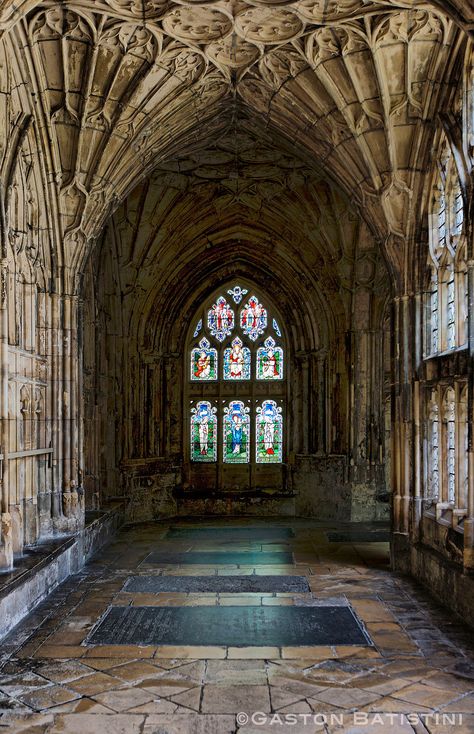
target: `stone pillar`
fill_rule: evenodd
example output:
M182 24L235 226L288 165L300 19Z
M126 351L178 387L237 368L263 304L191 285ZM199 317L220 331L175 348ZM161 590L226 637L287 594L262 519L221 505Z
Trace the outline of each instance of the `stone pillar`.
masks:
M300 361L302 372L303 397L302 424L303 453L308 455L309 451L310 419L310 406L311 402L310 395L311 387L310 382L309 355L305 353L300 356Z
M77 524L81 519L83 509L78 490L79 468L79 430L78 393L80 376L79 365L77 320L78 316L78 300L77 296L64 295L62 299L63 382L62 386L63 396L63 417L62 421L63 439L62 443L63 449L62 463L63 471L62 481L63 487L63 511L65 516L71 520L70 529L76 529Z
M9 360L8 337L8 282L9 272L7 254L7 240L8 234L3 187L0 191L0 343L0 451L3 455L0 465L1 469L0 478L1 505L0 510L0 568L8 569L13 567L13 537L12 518L10 512L9 482L8 469L9 431Z
M418 541L420 537L423 506L422 448L422 397L418 375L414 371L413 376L413 391L412 395L413 401L413 492L411 514L411 521L414 541ZM423 298L422 294L416 294L413 303L415 311L414 318L414 352L413 367L422 363L423 355L423 324L422 320Z
M289 405L288 423L292 428L292 444L294 453L298 454L303 452L303 439L304 429L303 422L304 406L306 397L303 388L301 354L296 352L294 368L292 376L292 392L293 398L291 407Z
M0 462L1 471L0 476L1 505L0 528L0 570L13 568L13 539L12 518L10 512L9 483L8 470L9 428L9 395L8 391L9 371L8 328L8 266L6 257L2 257L0 268L0 398L1 402L0 425L0 448L3 458Z
M395 297L393 305L393 332L392 365L393 382L392 393L392 444L393 506L393 530L392 559L395 567L406 571L410 570L409 546L410 506L413 474L412 467L413 434L412 387L412 354L410 337L413 325L412 300L408 295Z
M316 354L316 389L317 393L316 400L316 414L314 417L316 434L315 439L315 445L316 453L323 455L327 452L327 417L326 402L327 398L326 373L327 354L326 350L319 350Z
M54 292L49 294L48 303L48 324L49 328L48 349L48 356L50 363L50 375L48 388L50 393L51 441L53 450L52 463L52 518L54 528L62 532L66 531L66 522L63 514L62 497L62 457L63 453L62 436L62 417L63 405L62 382L62 351L61 324L61 299L58 293Z

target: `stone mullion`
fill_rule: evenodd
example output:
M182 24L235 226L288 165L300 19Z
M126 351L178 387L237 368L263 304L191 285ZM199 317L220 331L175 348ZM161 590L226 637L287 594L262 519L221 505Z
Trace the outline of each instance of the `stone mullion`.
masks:
M468 390L468 405L467 409L468 421L468 482L467 505L467 516L464 522L464 564L466 568L474 569L474 260L470 258L467 263L468 279L468 337L469 359ZM472 242L470 248L472 253Z

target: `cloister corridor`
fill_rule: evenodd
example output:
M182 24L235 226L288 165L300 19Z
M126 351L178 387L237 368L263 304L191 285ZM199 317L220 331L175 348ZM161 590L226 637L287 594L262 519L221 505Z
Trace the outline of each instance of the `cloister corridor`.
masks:
M474 0L0 0L0 734L245 734L285 732L345 734L474 734Z

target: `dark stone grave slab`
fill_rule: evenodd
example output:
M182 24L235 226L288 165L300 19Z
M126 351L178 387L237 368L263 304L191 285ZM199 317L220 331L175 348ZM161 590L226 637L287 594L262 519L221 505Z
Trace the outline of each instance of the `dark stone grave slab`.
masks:
M329 542L346 543L359 543L382 542L390 542L390 532L387 530L378 530L372 531L368 530L364 531L327 532L326 535L329 541Z
M109 608L105 615L86 640L86 644L147 645L259 646L369 645L370 640L350 608L341 606L312 607L268 606L249 606L153 607L126 607L118 606Z
M124 588L125 592L148 593L173 592L190 593L196 592L205 593L260 593L303 593L311 591L305 576L274 575L268 576L250 575L234 576L135 576L127 580Z
M293 558L292 553L276 551L272 552L234 552L230 551L190 552L167 552L154 551L144 559L144 563L162 564L197 564L209 566L222 565L278 565L293 564Z
M244 540L246 539L258 541L277 540L295 537L292 528L281 527L230 527L192 527L188 528L178 527L170 527L165 539L174 538L190 539L235 540Z

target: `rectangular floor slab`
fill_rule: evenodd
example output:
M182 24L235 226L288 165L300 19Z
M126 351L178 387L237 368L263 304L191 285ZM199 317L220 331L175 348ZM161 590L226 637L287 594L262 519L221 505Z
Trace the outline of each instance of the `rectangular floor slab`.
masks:
M234 606L222 607L207 606L195 607L118 607L109 607L104 617L86 640L86 644L101 645L160 645L225 646L240 647L340 645L352 645L365 646L370 645L370 641L351 609L347 607Z
M172 527L167 531L166 539L174 538L185 539L202 539L237 540L246 539L258 541L276 540L295 537L292 528L282 527L227 527L192 527L188 528L180 527Z
M376 530L372 531L368 530L366 531L359 531L327 532L326 535L329 542L348 543L359 543L382 542L390 542L390 532L387 530Z
M159 593L163 592L180 593L289 593L305 593L311 591L305 576L294 576L276 575L266 576L262 575L208 576L155 576L135 576L128 579L124 587L124 591L138 593Z
M173 564L195 565L196 564L209 566L232 565L282 565L293 564L293 555L289 552L240 552L224 551L220 552L216 551L204 552L167 552L154 551L145 558L144 563L148 563L164 565Z

